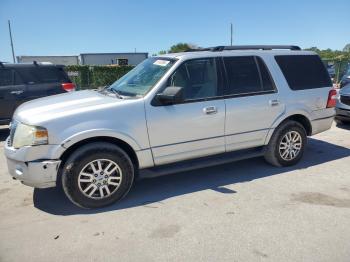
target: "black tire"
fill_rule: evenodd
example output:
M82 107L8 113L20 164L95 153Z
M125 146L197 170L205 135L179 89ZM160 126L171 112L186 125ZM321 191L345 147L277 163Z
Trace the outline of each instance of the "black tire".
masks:
M298 122L290 120L287 120L279 125L274 132L270 140L268 145L266 147L266 151L264 156L266 161L271 164L278 167L286 166L290 166L294 165L299 162L303 155L307 142L307 136L305 128ZM293 159L287 160L283 159L280 152L280 145L282 140L286 134L291 131L297 132L301 138L301 147L299 151Z
M83 146L72 153L65 163L62 169L62 186L65 193L70 200L77 206L85 208L100 208L114 203L123 198L130 190L134 180L134 166L129 156L119 147L110 143L102 142L95 142ZM112 161L118 165L122 174L122 178L118 188L107 197L99 199L94 199L90 198L83 193L79 187L78 181L79 175L83 168L91 162L100 159L104 159Z
M343 121L336 118L334 120L336 123L336 125L342 125L345 123Z

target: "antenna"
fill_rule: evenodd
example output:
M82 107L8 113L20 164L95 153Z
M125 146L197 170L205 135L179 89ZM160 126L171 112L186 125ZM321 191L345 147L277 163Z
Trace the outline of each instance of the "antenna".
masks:
M231 22L230 27L230 36L231 34L230 43L231 47L233 44L233 25Z
M17 63L15 61L15 56L13 42L11 28L10 20L8 20L9 33L10 37L11 45L13 60L13 63Z

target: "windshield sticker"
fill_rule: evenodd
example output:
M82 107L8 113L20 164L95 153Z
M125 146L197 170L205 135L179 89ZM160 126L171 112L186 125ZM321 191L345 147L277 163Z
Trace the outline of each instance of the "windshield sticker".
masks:
M160 66L164 66L169 65L167 64L171 61L167 60L157 60L152 64Z

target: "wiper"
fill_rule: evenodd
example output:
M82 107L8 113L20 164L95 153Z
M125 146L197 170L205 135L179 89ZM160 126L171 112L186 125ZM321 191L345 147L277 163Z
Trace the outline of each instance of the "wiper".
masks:
M113 88L106 87L108 88L105 89L115 94L117 98L122 99L124 98Z
M117 98L122 99L124 98L113 88L112 88L108 85L103 87L98 91L102 92L106 92L104 91L110 92L116 95Z

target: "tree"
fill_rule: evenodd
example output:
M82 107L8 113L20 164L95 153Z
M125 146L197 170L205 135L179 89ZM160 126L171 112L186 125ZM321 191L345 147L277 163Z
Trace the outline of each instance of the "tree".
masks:
M186 43L178 43L178 44L171 46L170 51L169 49L168 53L174 53L183 52L193 48L193 45Z
M162 55L168 53L164 50L162 50L157 53L160 55Z
M350 43L349 43L343 48L343 52L350 52Z

